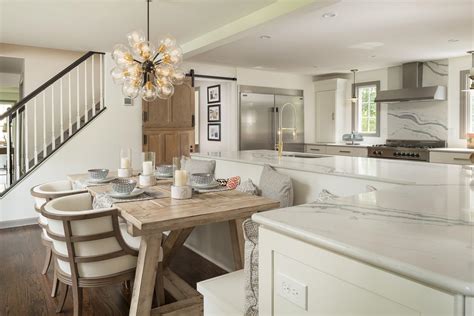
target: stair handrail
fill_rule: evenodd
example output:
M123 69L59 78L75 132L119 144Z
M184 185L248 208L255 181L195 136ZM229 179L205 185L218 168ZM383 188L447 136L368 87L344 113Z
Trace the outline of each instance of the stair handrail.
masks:
M3 114L0 115L0 121L8 117L24 106L28 102L35 97L52 84L68 73L83 62L93 55L97 54L104 55L104 52L89 51L72 63L47 81L25 97L19 101L11 108Z

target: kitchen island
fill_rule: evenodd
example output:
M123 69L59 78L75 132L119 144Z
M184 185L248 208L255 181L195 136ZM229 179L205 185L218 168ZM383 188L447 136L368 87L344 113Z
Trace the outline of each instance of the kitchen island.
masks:
M270 164L280 172L292 176L297 206L254 215L253 219L261 224L260 247L260 300L261 314L280 314L303 315L309 314L334 315L474 315L473 303L474 289L474 193L470 186L471 172L460 166L368 158L319 155L315 158L303 157L299 154L287 153L280 159L272 151L243 151L245 152L196 154L196 159L217 159L216 174L219 178L238 174L257 183L263 164ZM341 196L331 201L314 202L323 188ZM294 290L303 296L286 297L283 288ZM367 185L374 187L377 191L367 192Z

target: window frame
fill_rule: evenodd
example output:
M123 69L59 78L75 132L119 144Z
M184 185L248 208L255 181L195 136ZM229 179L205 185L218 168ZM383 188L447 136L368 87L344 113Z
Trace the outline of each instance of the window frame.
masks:
M362 135L365 137L380 137L380 132L381 128L380 127L381 123L380 119L381 115L380 110L381 112L381 106L380 102L376 102L376 133L360 133ZM370 81L368 82L361 82L352 84L352 90L350 91L355 91L355 95L358 96L358 90L363 87L372 86L376 86L376 95L380 90L380 81ZM359 110L358 107L359 103L358 102L352 102L352 130L358 132L359 134L358 117Z
M460 97L460 120L459 139L466 139L469 132L470 125L468 121L472 114L471 111L472 104L470 107L470 93L463 92L463 90L469 89L470 85L469 84L469 78L470 70L464 70L460 72L460 87L459 91Z

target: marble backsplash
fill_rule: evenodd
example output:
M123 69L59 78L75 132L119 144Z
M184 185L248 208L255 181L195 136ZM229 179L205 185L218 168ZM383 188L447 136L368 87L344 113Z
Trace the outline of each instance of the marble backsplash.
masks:
M429 140L447 140L448 136L448 106L447 101L424 101L420 102L405 102L388 104L387 121L388 130L386 135L390 139ZM423 63L423 86L441 85L448 86L448 59L445 60L431 61Z

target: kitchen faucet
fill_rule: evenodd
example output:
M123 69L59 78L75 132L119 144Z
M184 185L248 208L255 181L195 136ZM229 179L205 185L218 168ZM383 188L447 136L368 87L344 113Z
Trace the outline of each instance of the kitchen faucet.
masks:
M285 103L281 108L279 118L279 128L278 132L279 140L277 145L278 151L278 157L280 158L282 157L283 149L283 132L288 130L292 131L293 135L293 137L296 137L297 128L296 127L296 110L295 106L291 103ZM283 127L283 123L282 120L285 107L290 105L293 110L293 127Z

